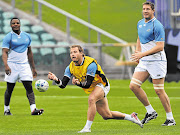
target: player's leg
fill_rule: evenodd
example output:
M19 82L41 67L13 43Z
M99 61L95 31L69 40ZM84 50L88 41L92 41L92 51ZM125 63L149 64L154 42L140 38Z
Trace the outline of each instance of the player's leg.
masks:
M91 126L93 122L96 112L96 102L104 98L104 91L102 91L102 89L100 87L96 86L94 90L93 90L89 96L88 101L88 107L87 116L87 120L86 124L82 130L77 133L91 132Z
M40 110L36 108L35 99L34 93L32 87L32 81L22 81L23 84L26 90L26 94L29 101L31 113L33 115L41 115L42 114L44 110L42 109L40 109Z
M31 115L40 115L42 114L44 110L42 109L37 109L36 106L35 102L35 98L33 90L32 85L33 78L31 69L29 64L20 64L18 65L20 70L19 77L23 84L26 90L27 97L29 101L30 105Z
M149 73L146 71L142 71L144 72L134 72L133 76L130 83L130 87L129 85L130 88L134 93L138 99L142 102L144 106L147 106L151 104L149 102L147 96L145 92L141 87L142 83L149 77Z
M166 93L164 89L164 78L160 78L162 79L153 79L152 82L153 80L153 85L156 93L160 99L163 106L166 112L167 119L166 120L164 124L163 125L163 126L167 126L176 125L176 123L173 117L172 111L171 108L170 101L167 94Z
M156 118L158 114L156 112L151 105L144 90L141 87L142 83L149 77L149 73L146 70L147 65L145 63L143 66L141 62L136 68L130 83L130 86L129 86L132 91L133 91L136 96L142 103L145 107L147 111L147 113L145 115L144 119L141 121L143 125L144 124L147 123L149 120L154 119Z
M4 106L4 115L12 115L10 111L10 101L13 90L15 86L15 84L18 78L19 71L17 69L17 65L14 63L8 62L8 66L9 66L11 70L11 74L9 75L5 74L4 82L5 80L7 83L7 88L4 95L4 103L5 101Z
M104 120L112 119L123 120L127 120L137 124L141 127L143 127L143 126L138 117L137 118L137 113L134 113L134 111L131 115L123 113L116 111L110 111L108 104L108 101L106 97L100 100L96 103L97 112L102 116Z
M7 88L4 95L4 115L12 115L10 111L10 101L13 90L14 89L15 83L11 83L7 82Z

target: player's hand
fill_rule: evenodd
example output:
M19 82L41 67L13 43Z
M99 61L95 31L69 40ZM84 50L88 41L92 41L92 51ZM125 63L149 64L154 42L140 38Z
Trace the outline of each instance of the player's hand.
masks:
M76 85L81 83L79 81L78 79L75 79L75 77L73 77L72 82L72 84Z
M135 62L139 63L139 59L143 57L143 53L138 51L137 51L133 54L132 55L130 59Z
M56 81L58 81L58 79L55 74L54 74L50 72L48 74L48 79Z
M32 69L33 77L34 78L38 77L37 76L37 72L36 69Z
M11 70L9 66L7 65L5 68L5 72L8 76L9 75L11 74Z

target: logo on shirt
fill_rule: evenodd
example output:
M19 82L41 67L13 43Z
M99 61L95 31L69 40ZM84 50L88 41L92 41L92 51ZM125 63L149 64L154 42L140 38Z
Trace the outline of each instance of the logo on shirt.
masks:
M160 39L163 40L163 38Z
M17 42L17 39L14 39L11 41L16 42Z
M148 29L147 32L148 32L152 29Z
M28 38L24 41L28 42L29 41Z
M139 25L139 28L142 28L142 25Z

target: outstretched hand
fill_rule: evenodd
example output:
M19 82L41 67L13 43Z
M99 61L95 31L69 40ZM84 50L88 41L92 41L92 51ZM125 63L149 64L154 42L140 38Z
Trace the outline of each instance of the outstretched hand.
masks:
M73 77L72 82L72 84L77 85L78 84L79 86L80 83L78 79L75 79L75 77Z
M54 74L50 72L48 74L48 79L56 81L58 81L58 79L55 74Z

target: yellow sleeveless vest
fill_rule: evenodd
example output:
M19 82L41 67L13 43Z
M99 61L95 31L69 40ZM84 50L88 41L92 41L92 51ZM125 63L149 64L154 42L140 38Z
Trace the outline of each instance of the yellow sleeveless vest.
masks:
M101 67L97 62L96 60L90 57L86 56L84 56L84 62L83 64L79 66L75 66L74 62L72 61L69 66L71 74L77 79L81 82L84 82L85 80L86 75L87 71L87 67L93 62L95 62L97 64L97 68L96 72L95 77L90 87L90 88L87 89L83 88L83 90L87 93L85 94L89 94L94 90L95 86L99 83L101 83L105 86L109 84L107 84L108 82L107 78L106 78L104 73L101 68Z

